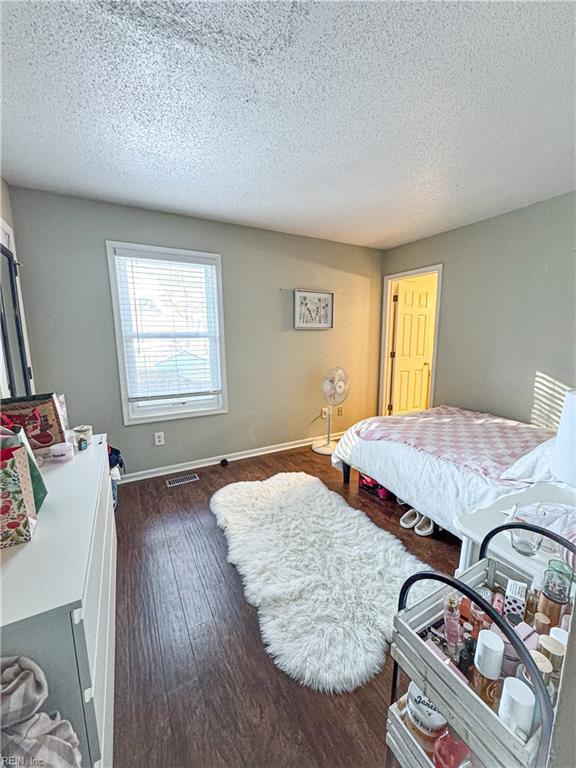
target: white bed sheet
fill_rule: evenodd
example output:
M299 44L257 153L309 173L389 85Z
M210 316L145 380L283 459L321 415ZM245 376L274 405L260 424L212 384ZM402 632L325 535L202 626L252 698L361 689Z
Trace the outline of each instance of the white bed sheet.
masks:
M456 516L466 513L471 513L494 502L497 498L523 490L521 485L513 486L499 483L462 467L405 444L383 440L361 440L356 433L358 423L344 433L332 457L332 464L340 469L343 461L374 479L418 511L432 519L440 526L458 536L453 521Z

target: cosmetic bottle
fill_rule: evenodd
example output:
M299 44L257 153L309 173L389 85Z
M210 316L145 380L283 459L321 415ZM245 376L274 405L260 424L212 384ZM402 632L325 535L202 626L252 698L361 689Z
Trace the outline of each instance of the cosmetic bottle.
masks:
M459 654L458 667L459 671L469 679L474 662L475 651L476 647L476 641L471 636L466 639L463 647Z
M541 636L536 650L541 653L549 660L552 665L551 681L554 686L555 694L557 693L560 682L560 678L566 650L566 646L559 640L551 636Z
M533 623L535 613L537 612L537 607L541 591L543 587L543 577L540 575L536 575L533 580L531 587L527 597L526 606L524 617L524 621L529 624Z
M492 604L493 596L493 592L490 588L486 586L482 586L477 589L478 594L485 600L490 604Z
M467 745L463 741L459 739L447 728L437 739L434 746L433 760L435 768L467 768L471 765L470 760L470 751Z
M501 699L498 711L498 716L508 727L514 733L527 740L532 732L534 713L536 702L534 693L528 685L519 679L512 677L504 679Z
M560 573L568 578L572 582L574 578L574 571L567 563L562 560L554 559L548 560L548 569L552 570L556 572Z
M540 637L536 650L544 655L552 664L553 672L557 672L561 669L564 658L566 647L562 642L552 636L545 635Z
M571 580L564 574L552 569L547 569L544 575L544 585L538 601L537 612L545 614L550 619L550 627L560 626L562 615L570 596Z
M538 651L530 651L530 654L543 680L552 703L554 703L555 689L551 679L553 669L552 664L543 654ZM535 694L534 686L529 673L524 664L520 664L516 673L516 677L527 685ZM532 727L532 732L541 724L541 712L538 702L536 702Z
M495 591L493 595L492 602L492 606L500 615L504 615L505 602L504 597L504 593L500 591Z
M572 598L564 607L560 624L561 628L569 633L572 616L573 608L573 604L574 602Z
M505 614L505 618L508 624L515 628L522 623L522 619L520 615L516 613L511 613L509 612Z
M405 718L404 722L427 754L432 757L436 740L447 727L447 721L434 705L412 681L408 689Z
M469 623L471 615L471 602L470 598L466 596L462 596L459 607L462 620Z
M542 613L537 613L534 615L533 626L536 632L541 635L548 635L550 628L550 620L548 616Z
M460 615L459 602L455 593L449 593L444 600L444 611L443 615L444 621L444 630L446 642L448 646L449 655L457 662L462 640L462 632L460 622Z
M467 639L472 637L473 627L471 623L467 621L464 621L462 625L463 643L464 641L464 644Z
M506 677L515 675L520 659L514 647L495 622L490 626L490 630L500 637L504 644L504 653L502 665L502 675ZM512 615L513 622L511 622L515 632L528 650L535 650L538 644L540 637L531 626L522 621L516 622L520 617L516 615Z
M470 623L472 624L472 631L471 636L477 641L480 631L487 628L488 624L488 616L480 607L473 603L472 602Z
M559 642L563 649L562 660L556 673L554 670L554 660L549 655L548 657L553 665L553 669L552 680L554 684L556 692L558 691L562 669L562 665L566 652L569 635L567 631L559 627L555 627L550 630L550 637Z
M566 647L568 642L568 638L569 636L568 631L563 629L559 627L555 627L550 630L550 636L557 640L561 643Z
M504 643L498 635L488 630L484 629L479 632L473 665L471 684L478 696L493 710L497 711L500 699L501 687L501 682L500 678L504 653Z

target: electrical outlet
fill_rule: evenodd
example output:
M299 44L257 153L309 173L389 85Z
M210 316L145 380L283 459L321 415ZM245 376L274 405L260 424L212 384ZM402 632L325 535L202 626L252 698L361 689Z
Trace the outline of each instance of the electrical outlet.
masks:
M321 410L321 418L323 419L327 419L328 415L328 409L327 407L323 407Z
M165 446L165 439L164 432L157 432L155 433L154 434L154 443L155 447Z
M340 405L337 409L337 414L338 416L342 416L343 414L343 407L341 406Z

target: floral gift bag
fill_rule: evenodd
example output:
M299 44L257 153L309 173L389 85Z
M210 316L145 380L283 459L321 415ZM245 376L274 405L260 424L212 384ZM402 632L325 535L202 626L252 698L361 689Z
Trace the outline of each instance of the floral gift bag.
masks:
M27 452L24 445L19 445L14 447L2 449L0 453L0 548L4 548L29 541L32 536L36 523L36 510L30 472Z
M16 426L11 430L0 426L0 450L8 448L13 448L23 444L27 453L31 482L33 490L36 513L38 513L47 495L47 489L36 459L30 446L25 432L22 427Z

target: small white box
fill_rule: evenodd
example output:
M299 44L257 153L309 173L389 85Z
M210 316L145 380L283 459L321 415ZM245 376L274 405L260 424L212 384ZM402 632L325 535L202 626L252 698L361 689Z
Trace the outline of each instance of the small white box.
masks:
M524 582L509 580L506 588L505 597L504 616L508 613L516 614L522 617L524 616L526 605L526 598L527 586Z

